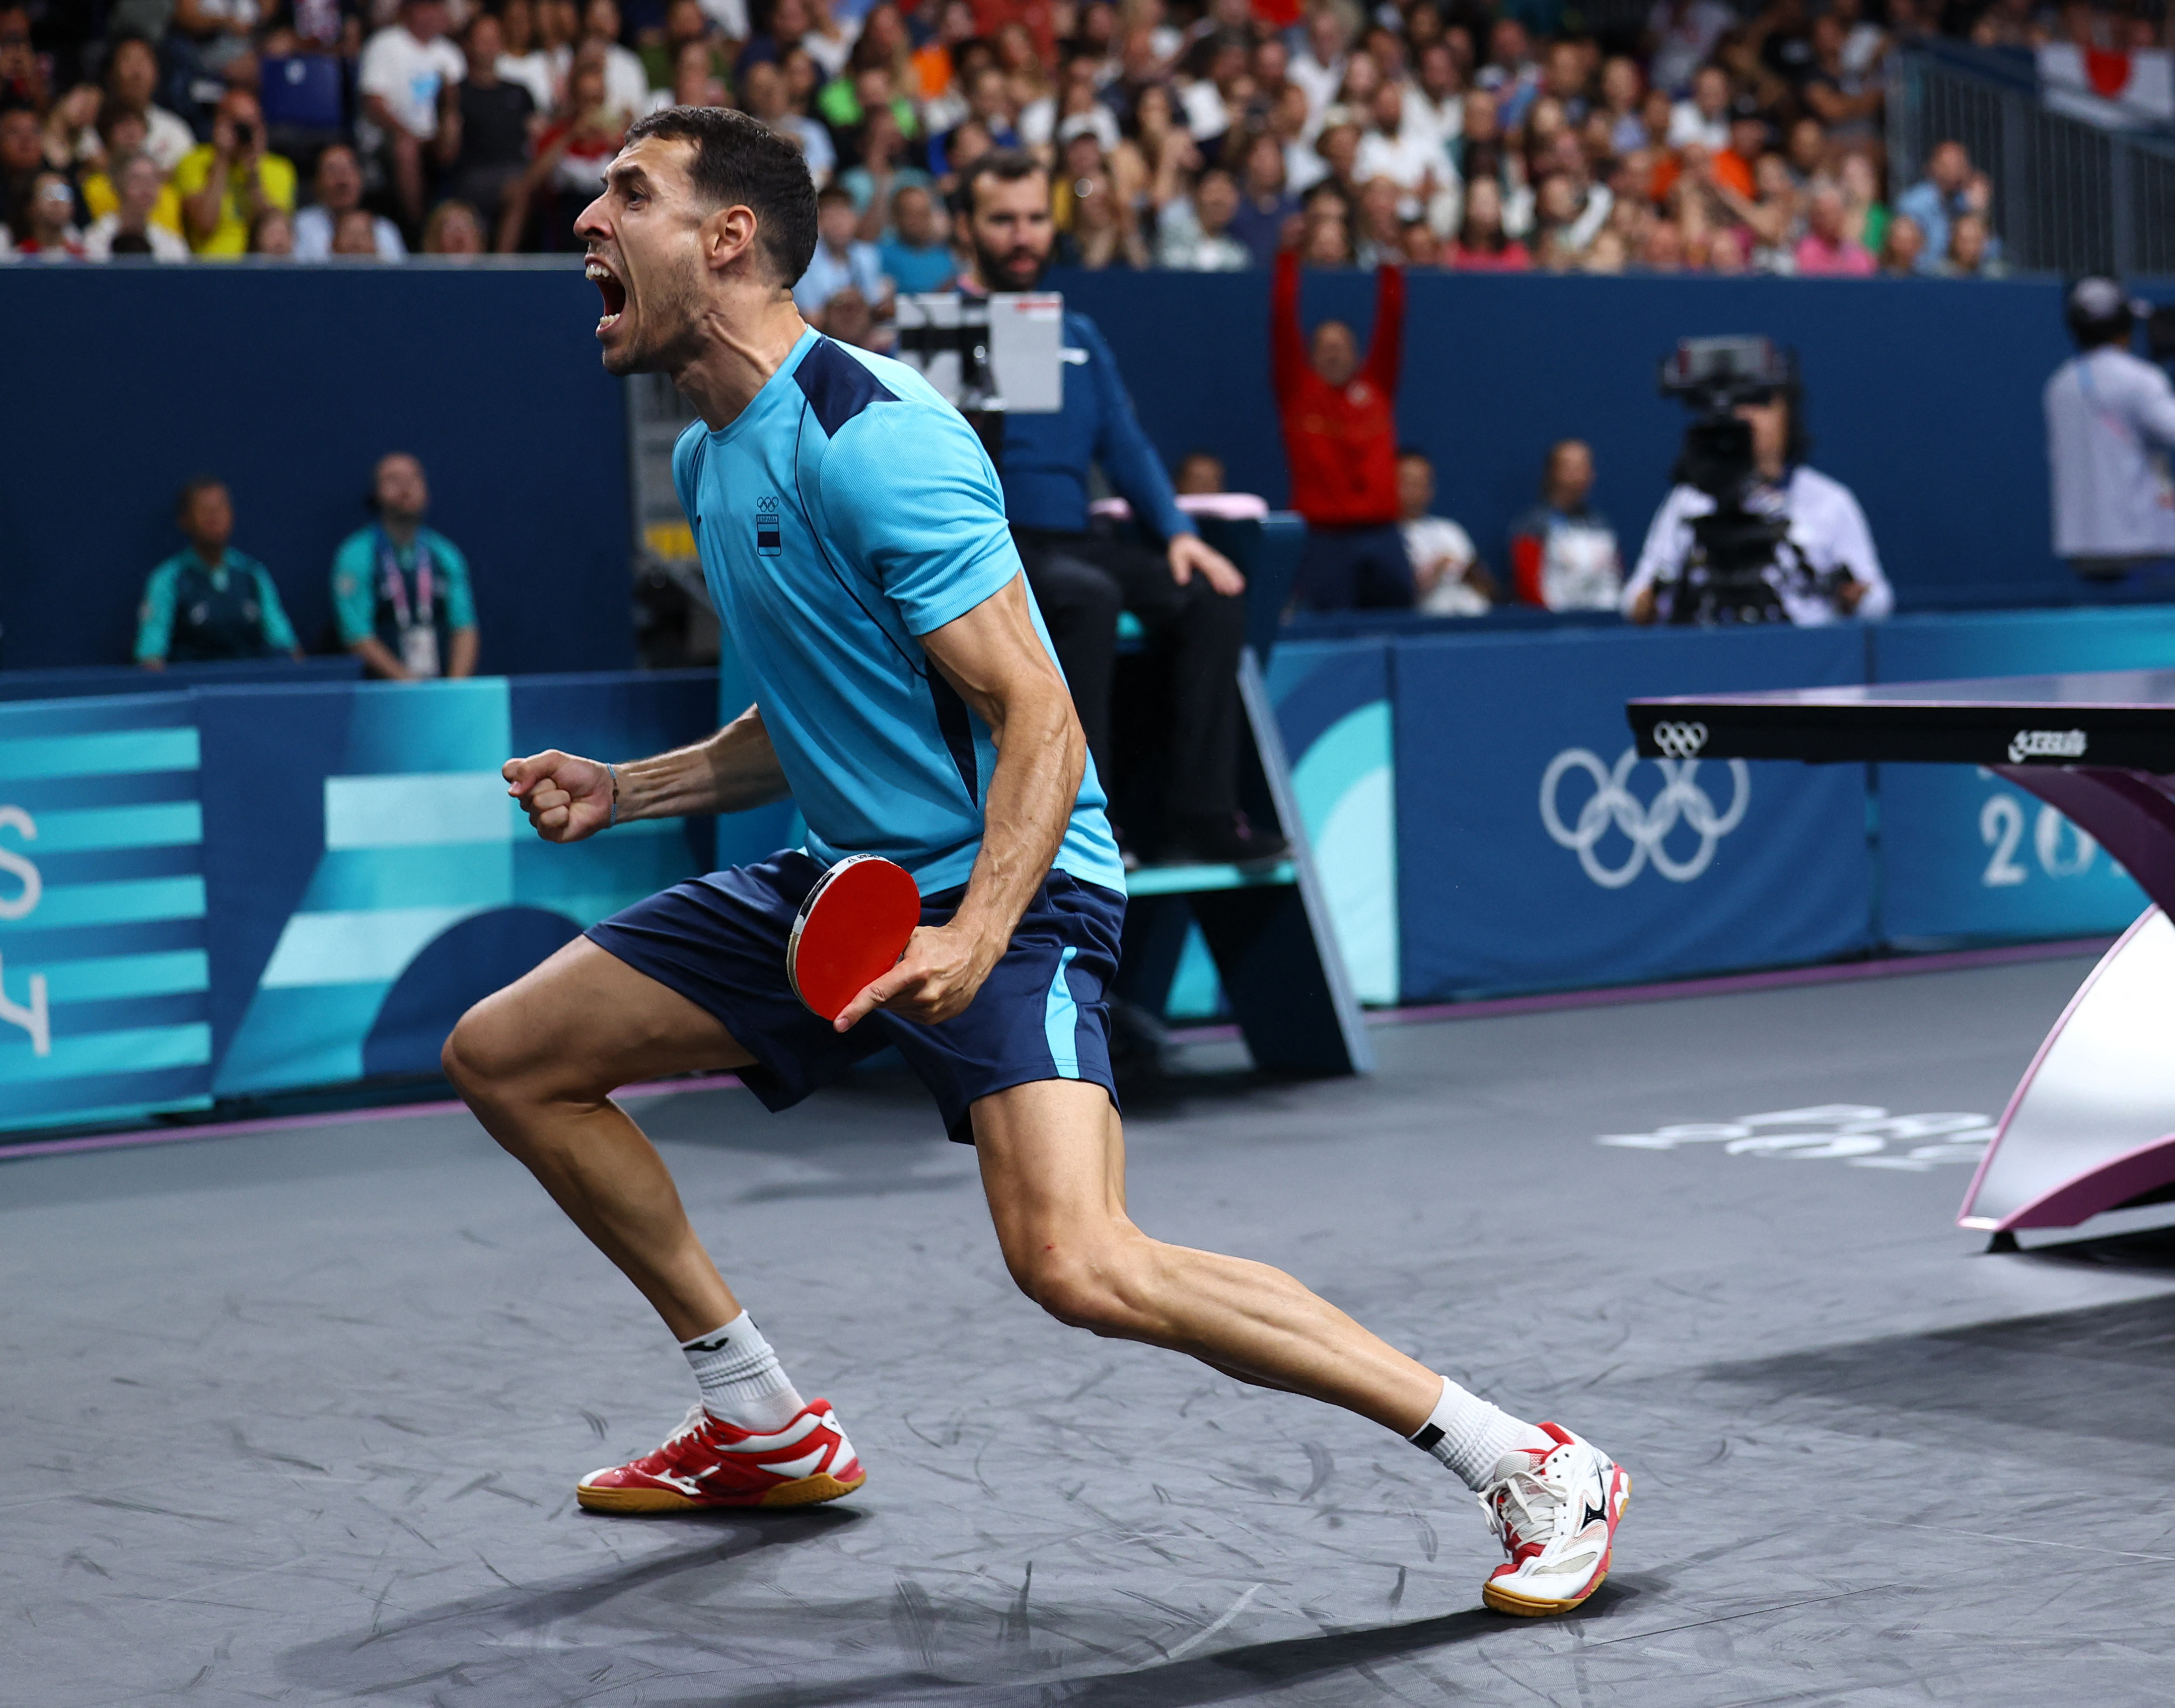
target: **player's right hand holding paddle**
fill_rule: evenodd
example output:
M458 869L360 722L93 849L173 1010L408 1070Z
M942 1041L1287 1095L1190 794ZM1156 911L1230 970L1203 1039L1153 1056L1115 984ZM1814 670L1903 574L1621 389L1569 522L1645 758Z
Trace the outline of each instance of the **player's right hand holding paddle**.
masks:
M510 795L520 803L538 834L546 841L562 843L581 840L607 827L613 821L614 782L606 765L551 749L535 755L507 761L502 769Z

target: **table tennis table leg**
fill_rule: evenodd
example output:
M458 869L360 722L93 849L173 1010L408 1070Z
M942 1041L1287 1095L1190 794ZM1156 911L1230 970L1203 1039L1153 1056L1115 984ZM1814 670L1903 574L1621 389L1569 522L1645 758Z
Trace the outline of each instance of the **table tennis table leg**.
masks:
M1999 767L2004 779L2058 808L2123 863L2155 902L2098 962L2057 1022L2023 1076L1967 1193L1959 1217L1961 1225L1991 1231L1996 1249L2013 1249L2018 1229L2074 1227L2105 1211L2175 1201L2175 928L2168 919L2175 884L2175 778L2102 767Z

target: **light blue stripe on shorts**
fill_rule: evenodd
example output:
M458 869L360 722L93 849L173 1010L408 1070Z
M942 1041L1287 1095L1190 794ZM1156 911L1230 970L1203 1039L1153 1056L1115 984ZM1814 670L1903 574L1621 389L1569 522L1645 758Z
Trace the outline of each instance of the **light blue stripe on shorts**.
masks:
M1070 945L1063 950L1045 1001L1045 1035L1055 1071L1060 1077L1077 1080L1080 1076L1076 1034L1078 1020L1078 1006L1067 983L1066 973L1078 951Z

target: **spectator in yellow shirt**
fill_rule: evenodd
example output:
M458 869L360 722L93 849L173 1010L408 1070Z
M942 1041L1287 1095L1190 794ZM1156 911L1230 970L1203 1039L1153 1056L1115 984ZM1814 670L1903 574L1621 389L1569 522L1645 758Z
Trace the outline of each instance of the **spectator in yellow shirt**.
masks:
M148 149L148 127L142 113L108 99L101 111L98 126L107 162L123 161ZM94 223L118 212L121 199L109 171L103 169L84 176L79 187L85 209ZM184 234L181 198L162 169L160 191L149 220L179 237Z
M250 230L258 217L268 206L291 212L296 203L296 172L290 160L266 150L264 126L257 99L244 89L231 89L221 97L214 122L213 140L185 155L174 172L174 187L182 198L185 235L199 256L239 256L247 252Z

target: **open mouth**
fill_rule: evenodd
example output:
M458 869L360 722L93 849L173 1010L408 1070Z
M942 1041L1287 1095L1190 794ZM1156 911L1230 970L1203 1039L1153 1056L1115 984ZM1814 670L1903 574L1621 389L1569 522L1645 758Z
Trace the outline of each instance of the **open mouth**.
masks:
M592 255L585 264L585 275L598 289L602 298L603 312L597 326L598 332L602 333L616 323L626 307L627 297L626 287L605 262Z

